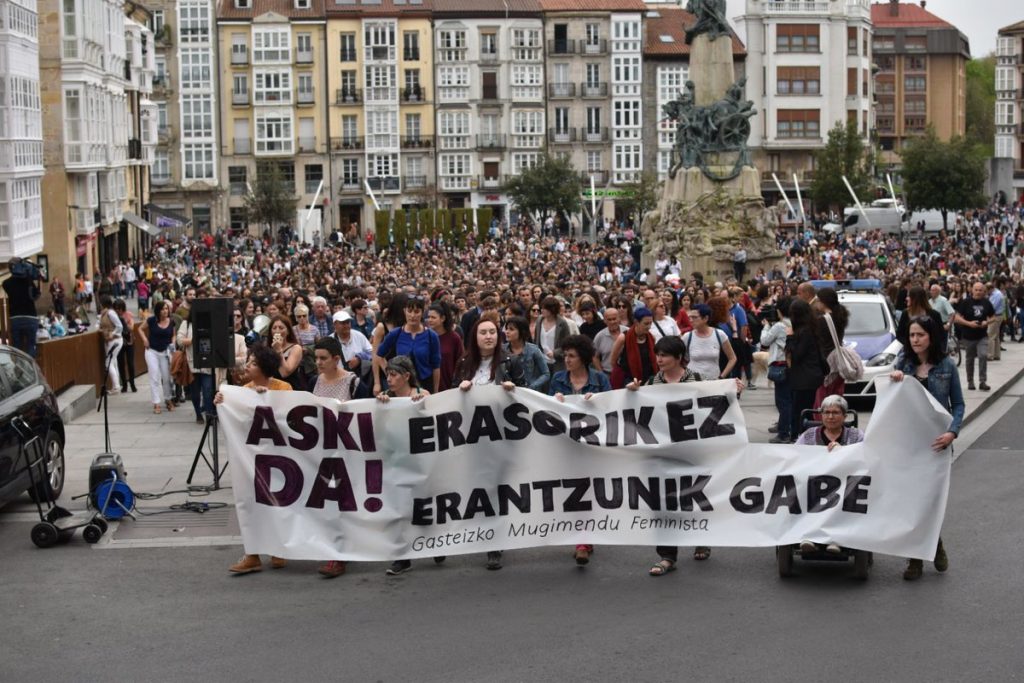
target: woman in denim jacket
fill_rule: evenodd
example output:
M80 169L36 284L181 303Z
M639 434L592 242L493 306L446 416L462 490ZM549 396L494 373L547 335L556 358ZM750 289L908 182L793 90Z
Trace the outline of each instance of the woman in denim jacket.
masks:
M943 337L941 328L928 315L912 318L909 325L909 339L910 349L903 349L890 376L893 382L902 381L906 377L912 377L921 383L929 392L953 416L949 428L937 437L932 444L933 450L941 452L950 446L959 433L965 410L965 406L958 371L954 362L944 352L941 342ZM903 575L905 580L918 580L923 574L923 561L911 558ZM940 537L934 560L936 571L945 572L949 565L948 557Z

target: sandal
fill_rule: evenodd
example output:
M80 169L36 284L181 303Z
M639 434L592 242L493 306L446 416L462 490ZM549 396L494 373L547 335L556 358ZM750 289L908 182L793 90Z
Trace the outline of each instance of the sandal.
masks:
M154 405L153 410L154 414L161 414L161 407L158 405Z
M168 400L167 402L166 400L166 405L168 412L173 412L174 410L174 404L172 401Z
M676 569L676 563L670 559L663 558L649 569L649 575L655 577L664 575Z
M711 547L706 547L700 546L695 548L693 555L693 559L697 561L704 561L710 558L711 552Z

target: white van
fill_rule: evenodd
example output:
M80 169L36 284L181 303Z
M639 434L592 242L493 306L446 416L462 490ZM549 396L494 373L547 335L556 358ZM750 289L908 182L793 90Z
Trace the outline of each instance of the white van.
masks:
M944 227L942 212L937 210L928 210L926 211L914 211L910 216L909 222L912 230L916 229L917 224L924 220L926 232L940 232ZM951 231L955 226L957 215L956 211L949 211L947 215L948 219L948 226Z
M890 199L879 199L864 207L863 213L856 207L848 207L844 209L844 219L841 228L842 233L858 233L873 230L879 230L888 234L898 234L910 232L912 225L909 221L909 217L901 204L896 204ZM827 224L824 229L830 232L840 232L840 227L835 224Z

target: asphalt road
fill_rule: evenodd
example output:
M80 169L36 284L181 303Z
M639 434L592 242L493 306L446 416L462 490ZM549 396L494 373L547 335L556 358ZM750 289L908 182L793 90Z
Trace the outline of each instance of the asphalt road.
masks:
M509 552L502 572L485 572L480 556L453 557L441 566L419 561L412 572L396 578L384 577L385 563L352 564L348 575L329 581L316 576L314 562L295 562L281 570L231 578L225 570L239 555L239 548L92 549L77 538L68 545L40 551L31 545L26 521L0 521L0 612L4 617L0 647L0 681L64 681L299 680L312 677L344 681L508 681L589 680L810 681L844 679L871 681L1010 681L1024 678L1022 566L1020 524L1024 511L1019 482L1024 478L1020 426L1024 421L1024 402L1020 400L956 461L944 535L951 559L951 571L940 576L927 564L923 580L909 584L900 579L904 561L877 555L870 581L858 582L847 573L850 567L799 565L800 577L781 580L770 549L716 549L708 562L682 561L678 571L654 580L645 574L655 555L649 548L601 547L588 568L576 569L566 548Z

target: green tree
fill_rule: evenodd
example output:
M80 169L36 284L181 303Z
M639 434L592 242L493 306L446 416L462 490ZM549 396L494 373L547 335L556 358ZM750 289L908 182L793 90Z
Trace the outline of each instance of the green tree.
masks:
M623 187L624 195L616 199L616 206L621 209L627 215L634 215L637 219L637 225L641 225L644 214L656 207L661 195L661 183L656 172L651 170L645 170L641 174L637 182L628 184Z
M550 212L571 214L579 212L581 190L579 174L568 159L558 158L545 154L533 168L525 169L518 175L513 177L506 183L505 190L512 203L522 212L532 215L545 215Z
M948 211L955 211L985 205L984 188L986 174L984 153L965 138L956 136L947 143L939 140L933 127L929 126L925 135L910 141L902 151L904 190L907 200L908 208L941 210L945 225Z
M292 194L294 189L286 184L278 166L270 162L263 162L258 165L255 183L245 197L245 204L247 219L250 224L268 226L273 229L282 224L291 224L296 216L297 197Z
M978 151L992 157L994 150L995 126L995 57L991 54L985 57L968 61L966 68L966 138L969 144L978 148Z
M828 140L824 148L817 152L814 179L811 184L810 195L816 207L823 209L840 209L852 203L852 198L842 179L845 176L859 198L867 198L872 186L871 170L873 163L872 152L866 147L853 121L845 124L838 123L829 131Z

